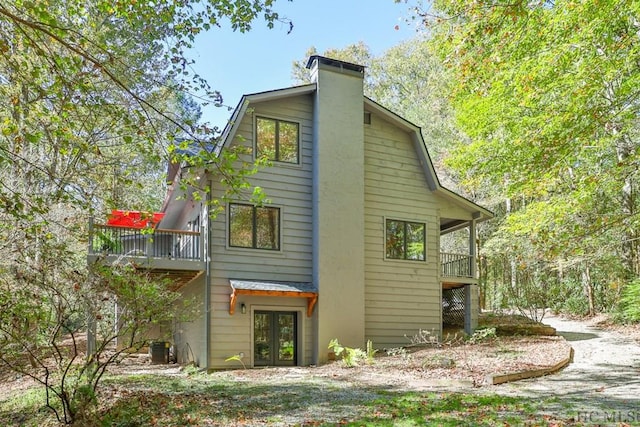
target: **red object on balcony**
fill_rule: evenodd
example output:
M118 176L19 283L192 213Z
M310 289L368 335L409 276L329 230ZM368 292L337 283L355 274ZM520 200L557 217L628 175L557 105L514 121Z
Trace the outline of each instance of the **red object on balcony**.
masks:
M120 227L139 228L155 227L162 219L165 214L163 213L157 213L134 211L112 210L112 214L108 215L107 225Z

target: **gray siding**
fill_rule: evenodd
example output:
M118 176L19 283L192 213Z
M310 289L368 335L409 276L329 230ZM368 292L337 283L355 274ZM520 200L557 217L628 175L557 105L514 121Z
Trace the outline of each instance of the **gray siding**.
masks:
M211 255L212 259L211 289L212 293L210 368L233 368L238 366L223 361L230 356L241 352L245 353L244 363L251 363L252 333L252 310L259 309L298 311L298 327L302 335L302 353L299 363L310 364L312 357L313 318L306 318L306 298L256 297L240 296L234 316L229 314L230 279L249 279L311 282L312 278L311 254L312 250L311 173L312 138L312 96L300 96L284 100L251 104L240 124L235 143L253 146L254 116L260 115L299 122L301 135L301 165L285 165L277 163L251 177L249 182L263 188L272 206L281 207L281 252L235 248L227 247L227 212L219 215L212 223ZM246 303L247 315L240 312L240 303ZM215 187L214 196L222 195L220 187Z
M174 339L176 355L180 364L184 364L192 362L199 366L204 366L205 362L205 333L204 329L205 313L205 308L203 304L204 299L205 279L204 274L180 290L185 299L193 299L197 305L193 308L197 312L185 322L177 323L174 329Z
M372 340L376 347L396 347L410 343L405 336L412 337L420 328L439 333L441 328L441 289L438 281L439 245L439 224L438 201L428 189L426 180L409 134L400 130L378 116L373 115L371 125L365 125L365 269L366 288L365 297L366 338ZM426 223L426 261L385 260L385 218L422 222Z

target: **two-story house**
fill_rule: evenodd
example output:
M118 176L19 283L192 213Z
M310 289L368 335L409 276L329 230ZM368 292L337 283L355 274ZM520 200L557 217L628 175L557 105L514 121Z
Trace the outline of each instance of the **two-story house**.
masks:
M469 333L476 327L479 308L476 266L476 224L491 217L492 213L440 185L419 128L363 95L364 66L313 55L308 62L313 78L310 84L243 96L222 136L224 146L246 145L254 157L267 156L272 163L250 178L251 184L263 188L269 203L254 206L243 199L226 203L224 213L209 219L206 205L179 188L180 168L173 168L173 184L163 208L153 245L140 250L138 265L175 276L176 286L186 297L197 296L203 303L202 318L175 326L173 337L178 359L212 369L237 367L224 360L239 353L248 366L305 365L327 362L329 341L336 337L343 345L362 348L369 339L377 348L402 346L420 330L442 332L443 310L455 303L464 306L464 327ZM465 228L468 232L468 254L440 254L440 235ZM212 198L220 197L224 190L214 172L202 170L200 182L210 185ZM450 288L462 290L457 298L442 297ZM158 242L172 241L161 249Z

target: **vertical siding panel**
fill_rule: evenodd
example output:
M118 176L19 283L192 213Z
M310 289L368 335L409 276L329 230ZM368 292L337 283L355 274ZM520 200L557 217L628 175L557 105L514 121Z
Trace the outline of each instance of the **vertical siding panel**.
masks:
M204 307L195 307L198 311L196 315L185 322L177 323L174 335L176 356L178 357L178 362L182 364L192 362L199 366L204 366L205 358ZM202 303L205 290L205 276L203 275L198 279L184 287L180 291L184 299L193 299Z

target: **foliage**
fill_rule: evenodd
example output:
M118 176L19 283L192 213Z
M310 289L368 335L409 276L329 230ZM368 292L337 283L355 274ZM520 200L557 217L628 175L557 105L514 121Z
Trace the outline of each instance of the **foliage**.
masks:
M439 338L437 334L434 334L434 330L430 331L425 329L419 329L417 333L410 337L404 336L414 345L422 345L439 346L441 343Z
M584 301L589 314L614 306L624 285L640 275L640 253L638 249L639 201L637 197L640 136L638 95L640 47L637 36L638 3L633 1L575 2L468 2L457 0L441 0L429 4L418 1L415 12L432 36L431 45L452 73L451 98L458 123L469 138L461 142L446 161L470 193L483 195L500 217L483 237L487 275L486 283L495 283L492 290L503 297L510 288L529 300L528 307L559 304L566 287L571 285Z
M523 400L519 398L495 395L471 395L455 393L407 393L402 395L392 395L388 398L376 401L370 413L361 419L353 421L353 425L368 425L369 423L377 425L422 425L465 426L520 425L525 418L532 420L526 414L533 413L538 404L529 400ZM547 425L545 420L542 425Z
M46 405L61 423L69 423L87 415L95 407L97 387L107 367L119 361L127 351L139 349L146 344L151 330L170 324L175 320L183 320L193 308L189 301L181 299L178 293L169 291L165 282L155 280L135 272L132 266L94 269L91 278L83 282L79 274L69 278L68 286L58 286L46 277L27 277L25 272L17 289L8 281L0 282L2 293L0 297L0 365L37 381L46 391ZM93 343L87 335L95 337L95 348L92 353L87 347Z
M163 169L172 161L216 172L230 194L250 188L247 179L257 166L238 160L242 150L214 150L220 130L199 122L199 107L188 93L198 92L205 102L222 104L222 96L190 70L190 63L184 55L198 33L225 24L244 33L260 17L270 27L278 17L271 0L121 2L105 1L0 1L0 97L7 102L0 103L0 284L2 288L0 324L0 353L4 366L35 378L47 391L47 405L62 422L70 423L94 403L96 387L107 365L117 361L121 352L111 348L116 337L124 349L141 346L144 330L166 321L179 294L124 267L110 272L86 268L86 227L90 216L116 208L155 211L166 191ZM78 339L93 328L96 319L97 346L94 358L86 358ZM111 309L117 298L119 310L118 329ZM208 193L208 187L196 186L194 198ZM100 241L107 245L119 244L105 234ZM182 184L196 184L186 176Z
M394 347L392 348L385 348L385 353L389 356L400 356L403 360L407 361L411 360L411 355L407 350L405 347Z
M243 360L244 355L243 353L239 353L234 355L233 355L224 360L226 361L224 362L236 361L242 364L243 369L246 369L246 366Z
M375 355L378 351L379 350L373 348L373 343L371 340L367 340L366 351L366 360L367 364L372 365L374 362Z
M122 247L122 242L118 238L112 231L107 230L105 231L96 231L92 239L92 251L96 253L104 252L111 253L121 253Z
M623 289L620 307L621 314L624 321L631 322L640 322L640 280L635 280Z
M330 341L328 348L333 351L336 356L341 358L346 367L354 367L359 365L359 362L372 360L374 351L370 352L366 352L359 348L343 347L335 338ZM367 350L372 348L368 341Z
M476 344L493 340L497 337L496 331L496 327L488 327L484 328L480 328L476 329L472 335L467 339L468 343L472 344Z

